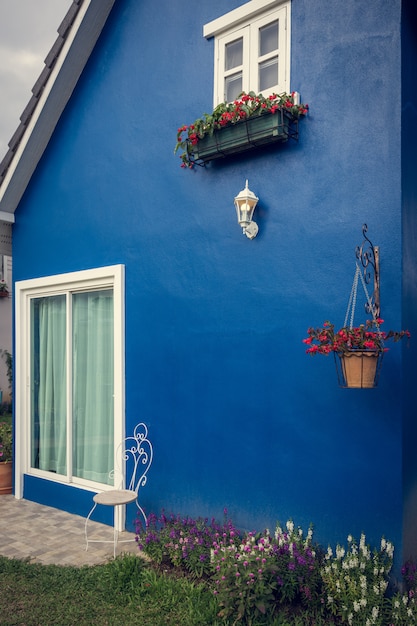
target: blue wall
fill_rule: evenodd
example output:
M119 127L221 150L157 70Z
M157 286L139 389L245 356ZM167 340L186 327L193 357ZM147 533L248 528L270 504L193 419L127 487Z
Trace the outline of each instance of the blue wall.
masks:
M403 206L403 317L416 333L417 305L417 184L415 173L415 150L417 143L417 13L414 1L404 0L402 18L403 25L402 66L403 97L402 104L402 174ZM415 357L412 350L404 350L404 395L405 401L403 439L404 527L404 559L417 555L417 538L415 530L415 522L417 518L417 457L416 452L417 428L415 402L415 392L417 377Z
M181 15L176 2L161 0L158 11L165 18L156 20L153 1L120 0L115 6L101 38L17 212L14 234L15 280L117 263L126 264L126 429L145 419L155 446L155 460L143 501L146 511L165 509L196 515L221 515L225 506L238 527L261 529L292 517L297 525L316 524L315 538L324 543L344 542L348 533L358 536L363 530L374 544L384 534L402 552L402 441L401 348L395 345L386 357L378 389L368 391L339 389L332 358L308 358L302 342L308 327L330 319L342 325L354 271L354 247L362 241L362 223L368 223L370 239L380 247L382 312L387 328L400 329L402 321L401 284L401 1L293 0L291 85L310 106L310 115L300 123L300 141L184 172L173 152L177 128L212 110L213 41L202 38L202 25L241 4L233 0L181 1ZM236 221L232 198L244 187L245 178L260 200L255 217L261 232L252 242L244 237Z

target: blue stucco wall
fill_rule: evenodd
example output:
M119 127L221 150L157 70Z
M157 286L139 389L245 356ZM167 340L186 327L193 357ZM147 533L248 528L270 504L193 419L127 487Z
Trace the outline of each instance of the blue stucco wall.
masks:
M156 457L142 501L147 511L165 509L189 514L221 516L225 506L238 527L261 529L291 517L305 528L313 521L318 541L333 543L364 531L373 544L384 534L402 552L402 351L397 345L386 356L378 390L340 390L332 358L308 358L302 342L308 327L330 319L342 325L354 271L354 249L362 241L362 223L368 223L370 239L380 247L382 313L387 327L399 329L402 323L401 280L401 0L384 1L293 0L291 85L310 106L310 115L300 123L300 142L183 172L173 152L177 127L212 109L213 41L202 38L202 25L241 4L231 0L180 3L160 0L157 11L165 18L156 20L153 1L120 0L115 6L101 38L17 212L14 233L14 274L15 280L117 263L126 265L126 409L127 431L140 419L148 422ZM244 187L245 179L260 199L255 217L261 231L253 242L244 237L236 221L232 198Z
M402 159L403 239L403 316L415 329L417 318L417 184L415 173L415 148L417 144L417 12L415 3L405 0L403 4L402 19L403 27L402 50ZM417 552L417 538L415 530L415 521L417 517L417 457L416 453L417 429L415 402L415 389L417 377L417 369L413 351L405 350L403 355L404 371L404 391L405 405L403 425L403 458L404 512L403 526L404 530L404 558L416 557Z

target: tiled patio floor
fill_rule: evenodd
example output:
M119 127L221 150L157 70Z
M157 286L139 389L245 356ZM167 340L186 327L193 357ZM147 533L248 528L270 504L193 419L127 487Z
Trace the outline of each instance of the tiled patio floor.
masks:
M113 543L93 543L89 545L88 551L85 551L85 518L56 509L25 500L18 500L12 495L0 495L0 554L10 558L26 559L43 564L72 565L78 566L104 563L113 557ZM96 522L89 522L89 538L105 539L112 542L113 536L113 528ZM135 542L131 542L117 545L117 554L124 552L139 553ZM135 539L135 534L126 532L120 534L120 539Z

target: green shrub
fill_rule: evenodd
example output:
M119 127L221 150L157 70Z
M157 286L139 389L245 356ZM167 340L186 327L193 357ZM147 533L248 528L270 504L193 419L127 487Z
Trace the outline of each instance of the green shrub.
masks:
M267 531L259 534L247 533L240 544L236 546L235 537L220 537L214 546L212 561L215 572L214 577L215 591L221 610L220 615L226 617L233 616L245 623L251 624L265 616L269 619L278 611L279 607L285 604L303 604L311 608L316 607L320 591L320 562L312 543L313 530L310 528L305 539L301 528L295 529L293 522L288 521L285 532L279 525L273 536Z

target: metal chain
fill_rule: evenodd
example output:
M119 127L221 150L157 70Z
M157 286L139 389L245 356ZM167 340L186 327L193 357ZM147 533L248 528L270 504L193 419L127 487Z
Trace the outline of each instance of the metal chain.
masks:
M356 269L354 277L351 291L347 308L343 327L346 328L347 326L349 313L351 310L350 328L354 327L353 326L353 322L356 305L357 290L358 280L358 275L360 272L358 264L356 262Z
M347 327L348 317L351 312L350 321L350 327L352 330L353 326L355 312L357 295L358 278L360 277L368 305L369 309L372 313L373 320L379 334L381 335L381 333L375 312L375 305L373 304L368 292L364 278L360 269L358 263L356 263L356 268L351 291L348 304L344 323L344 327Z

